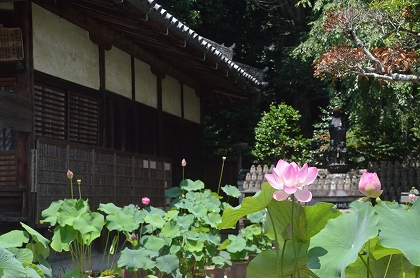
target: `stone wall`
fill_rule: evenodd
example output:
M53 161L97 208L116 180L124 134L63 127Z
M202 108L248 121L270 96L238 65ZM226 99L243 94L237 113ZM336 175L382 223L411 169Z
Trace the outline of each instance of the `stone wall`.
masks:
M361 175L367 170L352 170L347 173L341 174L332 174L327 171L327 169L318 169L318 177L312 184L307 187L313 194L313 201L309 202L311 204L322 201L335 203L343 208L347 208L349 203L361 197L362 196L358 189L358 185ZM274 166L260 165L255 166L253 165L245 176L244 181L238 181L238 184L245 195L260 191L262 183L266 181L264 174L271 173Z
M402 192L408 192L413 187L419 189L420 179L420 159L411 159L403 162L394 162L396 163L388 162L370 163L368 167L368 171L377 173L381 182L382 188L384 191L380 199L394 201L400 201L400 197Z

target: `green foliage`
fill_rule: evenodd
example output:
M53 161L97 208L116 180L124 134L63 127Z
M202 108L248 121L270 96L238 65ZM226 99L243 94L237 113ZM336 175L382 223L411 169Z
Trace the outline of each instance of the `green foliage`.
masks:
M366 204L358 210L350 214L345 214L333 220L329 221L325 229L312 238L310 244L308 254L308 266L314 273L320 277L345 277L345 270L348 265L356 261L359 252L368 240L378 235L377 224L378 218L375 214L373 208L370 204ZM324 266L334 266L321 268L319 266Z
M348 116L349 131L347 135L347 146L350 163L354 167L363 168L370 161L402 160L409 155L414 156L419 154L419 139L418 106L419 96L418 85L409 82L403 83L387 83L381 82L372 77L358 80L354 74L338 80L333 76L326 76L325 80L334 82L330 85L330 100L332 104L338 97L341 101L342 105ZM336 46L347 44L355 49L359 46L349 38L349 31L338 26L331 26L324 28L329 10L341 11L346 8L350 8L346 16L352 22L351 26L355 27L357 36L371 52L376 47L394 48L402 45L419 52L418 35L415 39L411 34L420 30L419 19L419 2L414 0L390 1L341 1L317 0L312 4L311 27L310 32L302 37L302 42L293 51L293 56L306 62L319 59L326 51ZM315 147L325 146L326 141L320 143L319 133L314 135ZM322 159L322 152L316 152L313 157L317 160ZM418 70L419 64L414 63L411 67L413 73ZM309 1L301 1L301 4L308 4Z
M206 146L218 146L247 143L249 146L242 150L243 164L251 166L253 159L251 152L251 148L254 144L255 138L254 129L261 117L259 110L254 106L250 106L248 107L241 107L240 109L226 110L218 112L206 114L204 117L204 128L205 142ZM220 149L206 149L206 155L209 157L217 157L230 156L238 154L234 148L225 147Z
M85 271L92 268L90 259L88 261L90 265L86 266L86 259L91 257L92 248L92 244L94 240L100 237L105 222L103 214L91 211L87 200L83 200L80 195L80 199L69 199L59 200L51 203L47 209L43 210L41 214L44 219L39 222L48 223L52 226L55 226L51 243L51 248L57 252L70 251L72 258L73 267L84 276Z
M121 230L126 236L126 240L133 246L123 250L118 261L118 266L133 272L141 270L149 274L167 273L177 277L195 277L204 272L207 266L213 266L220 267L230 263L230 257L228 253L217 249L221 241L221 237L216 225L221 222L221 214L222 208L230 206L220 201L222 197L206 188L202 181L185 179L181 182L179 187L171 188L166 192L166 196L172 199L170 210L166 211L149 206L142 209L131 206L119 208L112 204L100 205L100 209L107 214L107 227ZM229 185L221 188L228 196L238 196L238 190ZM130 227L129 223L136 223Z
M51 267L45 260L49 254L49 250L48 246L49 240L30 227L23 223L20 223L25 230L24 231L14 230L0 236L0 276L6 278L22 277L23 278L48 278L52 277L52 271Z
M261 252L249 265L246 277L375 277L411 277L420 270L420 261L418 255L418 250L420 243L417 234L420 211L420 202L415 201L407 205L401 205L397 203L381 201L375 206L368 202L354 201L350 207L354 210L347 214L342 214L330 203L318 203L312 206L302 206L287 200L279 202L273 199L272 195L274 190L268 183L264 183L260 193L252 197L246 197L240 206L225 210L222 217L223 222L217 226L221 229L228 228L235 224L243 216L266 208L270 221L267 222L267 235L271 234L277 243L277 250L269 250ZM235 249L240 250L240 244L235 240Z
M277 106L273 104L270 107L270 111L264 113L262 118L255 129L255 146L253 153L259 163L269 165L274 163L278 157L285 159L296 161L298 163L303 161L307 161L309 154L308 148L310 141L302 136L299 124L300 114L291 107L283 103L282 103Z

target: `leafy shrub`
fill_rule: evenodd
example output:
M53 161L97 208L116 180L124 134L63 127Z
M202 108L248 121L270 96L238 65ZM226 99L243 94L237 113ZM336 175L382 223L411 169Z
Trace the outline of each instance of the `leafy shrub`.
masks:
M300 116L299 112L293 109L291 106L282 103L278 105L271 104L269 112L264 112L263 116L255 129L255 146L253 153L260 164L272 164L277 161L280 156L283 159L293 160L299 163L309 160L309 150L310 140L303 137L299 124Z

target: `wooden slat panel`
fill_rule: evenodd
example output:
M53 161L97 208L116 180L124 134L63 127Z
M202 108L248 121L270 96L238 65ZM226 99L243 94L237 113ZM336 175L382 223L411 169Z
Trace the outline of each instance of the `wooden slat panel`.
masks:
M91 207L96 208L102 203L112 202L119 206L140 203L142 197L147 196L152 200L153 206L162 207L166 206L165 189L172 186L172 169L171 162L162 158L129 154L96 147L88 148L88 146L83 147L79 144L68 144L62 141L47 139L42 139L44 143L40 142L37 146L36 156L37 194L37 224L42 210L48 207L52 201L71 197L69 181L66 175L67 169L71 169L74 174L74 179L82 179L82 198L88 199ZM74 196L78 197L77 183L74 183Z
M65 91L51 88L40 85L35 85L35 116L35 133L40 136L61 139L65 139L66 123L66 95Z
M75 142L91 144L97 144L98 138L98 107L97 100L86 97L72 92L70 95L70 109L69 118L70 116L69 125L69 140Z
M16 156L15 151L7 151L3 152L0 152L0 187L15 187L17 186L16 179Z

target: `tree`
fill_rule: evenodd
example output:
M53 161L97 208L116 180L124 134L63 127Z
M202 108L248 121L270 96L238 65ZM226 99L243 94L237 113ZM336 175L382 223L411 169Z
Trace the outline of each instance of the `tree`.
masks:
M330 74L332 78L339 78L350 75L368 78L375 78L385 81L414 82L420 82L419 64L420 42L420 3L416 0L382 0L366 1L358 0L346 1L340 0L332 3L322 0L317 0L314 6L314 10L319 15L311 31L308 39L296 49L295 55L302 54L308 50L316 57L314 63L315 75L324 78L326 74Z
M282 103L278 105L271 104L269 112L264 112L263 116L255 129L255 146L253 153L259 163L274 164L280 159L291 161L294 161L299 164L307 163L309 158L309 152L308 148L310 143L309 139L305 139L302 134L299 124L300 115L298 111L294 110L291 106Z

